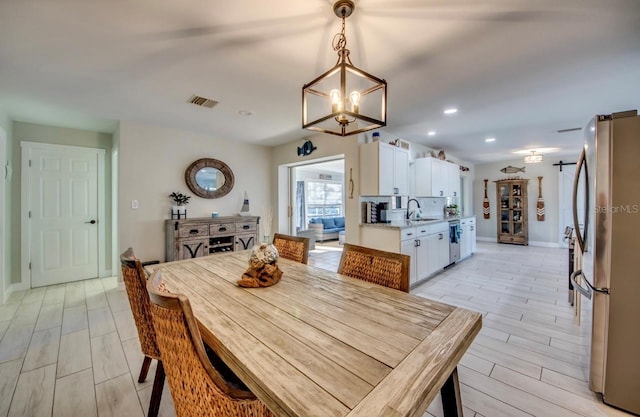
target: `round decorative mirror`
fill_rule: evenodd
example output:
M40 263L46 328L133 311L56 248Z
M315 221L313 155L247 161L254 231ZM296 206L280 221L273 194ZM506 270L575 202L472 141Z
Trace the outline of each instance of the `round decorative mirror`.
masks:
M203 158L195 161L189 166L185 172L185 180L190 190L199 197L206 198L219 198L229 193L233 187L234 183L234 176L229 166L220 160L209 158Z

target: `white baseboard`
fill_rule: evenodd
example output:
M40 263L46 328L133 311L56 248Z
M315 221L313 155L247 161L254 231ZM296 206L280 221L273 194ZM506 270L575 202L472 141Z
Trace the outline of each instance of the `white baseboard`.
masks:
M558 248L560 247L559 243L548 242L536 241L530 241L528 242L529 246L543 247L554 248ZM492 242L496 242L497 238L495 237L483 237L477 236L476 239L477 241Z
M104 270L99 272L99 278L104 278L111 277L113 276L112 271L113 270Z
M3 303L6 303L12 293L29 289L29 286L25 283L12 283L9 287L5 289L4 294L4 298Z
M543 247L554 248L558 248L561 246L557 243L550 242L534 241L529 241L529 245L532 246Z

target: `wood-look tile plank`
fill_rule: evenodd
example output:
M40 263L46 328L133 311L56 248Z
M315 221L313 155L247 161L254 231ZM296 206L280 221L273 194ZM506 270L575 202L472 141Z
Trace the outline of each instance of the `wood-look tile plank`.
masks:
M4 335L10 324L10 321L0 321L0 341L1 341Z
M57 367L57 376L58 378L78 372L92 367L90 339L88 329L84 329L77 332L62 335L60 342L60 346Z
M132 314L130 310L123 310L113 313L113 318L121 341L123 341L138 337L138 334L135 322Z
M512 335L509 339L508 343L521 347L523 347L530 351L539 353L548 357L559 359L567 363L579 366L588 366L589 359L589 355L584 355L578 352L572 352L547 345L539 344L517 336Z
M166 381L163 389L162 396L158 413L158 417L176 417L176 413L175 408L169 387L169 385ZM143 409L148 410L151 397L152 393L152 386L148 386L137 391L138 396Z
M83 304L74 307L64 308L63 312L62 331L63 335L76 332L83 329L88 329L88 322L86 306Z
M24 297L22 301L22 304L24 304L36 302L41 304L44 298L46 291L46 287L39 287L41 288L37 288L28 290Z
M35 323L29 324L21 324L18 320L14 320L9 326L0 342L0 363L11 361L16 359L23 358L26 353L35 325Z
M52 364L57 362L60 339L60 327L55 327L35 332L34 332L25 357L22 372L24 372Z
M43 330L55 327L60 327L62 323L63 313L63 306L62 302L57 304L43 304L40 310L37 322L36 321L35 331Z
M92 338L91 339L91 352L95 383L98 384L111 379L128 373L129 370L117 332L112 333Z
M588 383L580 379L577 379L549 369L543 368L541 378L542 381L552 386L569 391L582 397L592 400L598 400L596 394L591 391L588 387Z
M124 416L131 417L145 417L142 408L132 382L131 375L125 374L96 385L96 398L99 417L120 417Z
M18 308L20 304L17 302L13 302L15 303L5 303L4 305L0 305L0 322L5 321L9 321L13 319L14 315Z
M12 361L0 364L0 417L4 417L7 415L21 369L22 363L22 359Z
M495 398L485 393L466 384L461 381L460 386L461 394L464 404L471 409L481 412L485 415L493 417L532 417L532 415L523 411L508 403Z
M43 299L43 306L53 304L60 304L64 303L66 288L65 284L57 284L59 285L54 285L46 287L46 291L45 295Z
M591 417L621 416L627 414L620 412L616 413L616 410L603 404L595 402L584 401L582 397L570 392L528 377L497 365L491 373L491 378L497 380L554 404L567 409L582 416Z
M88 311L89 329L91 338L93 338L117 331L112 315L111 310L107 307L90 310Z
M86 308L84 285L82 281L79 282L66 283L65 299L64 302L65 309L75 307L85 306Z
M525 412L535 416L574 417L579 417L579 414L562 407L556 405L544 399L539 398L525 391L499 381L493 378L485 376L481 374L463 366L458 367L460 382L484 393L489 393L497 399L506 403L513 404L513 398L518 398L518 403L513 405Z
M53 410L53 417L97 417L97 408L93 376L91 368L57 379L56 383Z
M134 377L133 379L136 390L140 390L153 384L154 377L157 365L157 361L153 360L149 369L146 380L140 384L137 377L138 376L143 362L144 356L141 351L141 347L138 338L134 338L123 341L122 345L130 372Z
M50 417L52 412L56 368L54 364L20 374L11 405L9 410L8 417Z
M118 289L113 289L115 290L110 290L106 292L107 299L112 312L116 312L124 310L130 309L129 301L126 293L123 288L122 290Z

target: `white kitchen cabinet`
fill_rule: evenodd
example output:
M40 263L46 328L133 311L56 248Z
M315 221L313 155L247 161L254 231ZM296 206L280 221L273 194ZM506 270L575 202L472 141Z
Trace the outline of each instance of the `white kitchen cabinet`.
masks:
M460 259L463 259L471 255L475 250L476 231L475 228L475 216L470 218L461 219L460 253Z
M445 165L447 172L447 196L459 199L460 195L460 170L459 165L445 162L447 164ZM458 201L454 201L454 203L458 204Z
M409 159L409 151L401 148L378 141L360 145L360 195L371 196L408 195Z
M416 268L415 243L415 239L411 239L409 240L405 240L401 242L401 246L400 253L406 255L410 257L410 265L409 269L410 273L410 286L417 281Z
M419 158L414 161L416 190L415 195L419 197L459 197L460 193L460 186L459 165L454 164L434 158Z

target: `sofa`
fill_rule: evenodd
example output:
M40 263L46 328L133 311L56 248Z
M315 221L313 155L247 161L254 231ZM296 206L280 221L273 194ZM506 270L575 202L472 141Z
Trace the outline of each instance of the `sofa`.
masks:
M323 217L311 218L309 221L309 230L312 230L316 241L321 242L328 240L338 239L340 232L345 230L345 220L343 216L338 216L334 217Z

